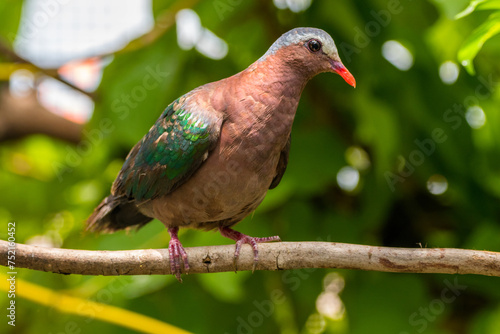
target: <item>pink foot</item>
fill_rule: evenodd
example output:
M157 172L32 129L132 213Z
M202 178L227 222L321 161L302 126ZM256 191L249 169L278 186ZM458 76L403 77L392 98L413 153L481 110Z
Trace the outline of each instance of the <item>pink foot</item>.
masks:
M181 275L181 262L180 258L182 257L184 267L186 274L189 270L189 265L187 255L178 237L178 227L171 228L167 228L171 238L169 244L169 253L170 265L171 273L176 277L179 282L182 282Z
M236 246L235 250L233 264L234 262L235 272L237 269L237 260L240 253L241 247L244 243L251 245L254 252L254 262L252 272L255 271L258 260L258 247L257 243L260 243L274 241L281 241L280 236L265 237L261 238L253 237L249 236L234 230L228 227L219 227L219 230L222 236L229 238L236 241Z

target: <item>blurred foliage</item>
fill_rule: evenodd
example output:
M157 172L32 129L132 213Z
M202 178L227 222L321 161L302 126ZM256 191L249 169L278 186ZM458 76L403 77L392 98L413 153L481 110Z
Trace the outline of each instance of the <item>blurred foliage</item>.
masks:
M289 167L279 187L271 191L259 209L236 228L253 236L279 235L286 241L318 240L405 247L453 247L500 251L500 88L500 38L492 32L498 32L498 14L476 5L474 14L455 20L455 16L468 6L467 0L399 1L395 0L313 1L307 10L295 13L287 9L278 9L271 1L200 0L193 8L200 15L202 24L229 43L228 57L217 61L206 58L194 50L184 51L177 47L175 25L151 43L116 55L104 71L93 115L81 144L74 146L41 135L1 144L0 201L1 238L7 239L7 221L17 221L16 241L24 243L43 240L57 247L96 250L110 250L167 247L169 234L157 220L137 232L98 236L82 233L84 220L107 193L129 149L142 137L167 104L182 94L202 84L230 76L260 57L280 34L296 26L314 26L328 31L336 40L341 58L359 83L354 90L337 76L324 74L313 79L305 89L296 116ZM71 296L132 311L196 333L500 333L500 291L497 278L464 276L401 274L321 269L283 272L230 273L186 276L182 285L169 276L103 277L67 276L19 269L18 278ZM6 328L5 318L0 325L3 333L133 333L130 329L96 319L95 312L107 312L84 302L77 306L87 312L87 317L58 312L58 308L39 305L17 296L17 328ZM381 55L382 45L389 40L396 40L411 52L415 64L407 71L398 70ZM6 40L16 32L20 13L19 0L0 3L0 30ZM439 76L441 64L475 58L476 76L470 75L461 67L457 82L446 85ZM216 233L182 231L180 237L186 247L232 243ZM338 170L348 165L360 171L359 185L351 191L342 190L337 183ZM123 94L130 96L152 70L160 74L155 87L147 90L145 98L124 102ZM153 1L153 14L158 17L173 4L170 0ZM472 127L475 112L479 106L485 115L484 125ZM428 190L442 185L446 179L447 190L438 196ZM2 305L9 301L5 293L0 294Z
M470 4L464 11L456 15L457 19L468 15L475 11L482 10L498 10L489 16L487 20L476 29L473 32L466 40L463 44L462 48L459 50L458 57L461 62L471 74L475 73L472 61L476 55L480 50L485 42L492 37L500 32L500 1L496 0L473 0Z

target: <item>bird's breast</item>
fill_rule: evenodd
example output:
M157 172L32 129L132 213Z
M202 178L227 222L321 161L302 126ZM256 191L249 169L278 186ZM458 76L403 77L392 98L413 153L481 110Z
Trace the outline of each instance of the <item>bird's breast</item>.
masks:
M255 210L264 198L275 175L280 155L289 137L298 99L287 99L269 94L264 91L255 95L241 94L241 90L234 92L232 101L228 104L221 99L212 103L216 110L225 110L227 117L223 123L218 143L210 153L208 158L192 176L176 190L161 198L156 199L144 205L141 210L144 214L157 218L168 226L187 226L206 229L215 228L222 224L229 225L236 223Z

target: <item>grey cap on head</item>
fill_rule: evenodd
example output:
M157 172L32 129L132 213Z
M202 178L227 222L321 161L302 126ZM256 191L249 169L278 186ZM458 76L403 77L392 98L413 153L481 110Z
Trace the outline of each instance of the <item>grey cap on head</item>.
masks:
M323 30L316 28L312 28L307 27L303 28L296 28L289 31L285 33L275 41L265 54L258 61L264 60L268 56L274 54L278 50L284 47L291 45L296 44L302 41L307 41L311 39L316 39L320 41L323 46L323 50L326 54L331 55L338 52L335 44L332 38L328 33Z

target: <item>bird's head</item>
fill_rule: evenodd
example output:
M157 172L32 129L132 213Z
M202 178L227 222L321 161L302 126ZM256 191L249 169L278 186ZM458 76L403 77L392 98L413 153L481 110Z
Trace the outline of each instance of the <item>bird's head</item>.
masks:
M296 28L289 31L276 40L267 52L261 59L262 61L272 54L284 59L288 65L298 71L306 73L309 76L313 76L319 73L326 72L333 72L338 74L349 84L355 88L356 82L352 74L346 68L341 61L334 41L330 35L321 29L313 28Z

